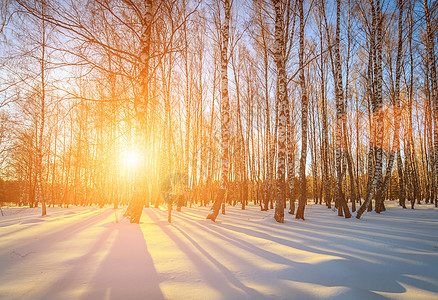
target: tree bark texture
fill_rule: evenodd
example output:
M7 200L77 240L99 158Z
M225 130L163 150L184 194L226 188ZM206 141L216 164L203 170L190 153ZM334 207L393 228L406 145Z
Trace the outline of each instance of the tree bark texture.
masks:
M228 89L228 53L229 33L229 29L231 5L229 0L224 0L223 2L225 15L221 30L221 109L221 146L222 154L221 159L222 163L221 184L216 196L215 202L211 208L209 213L206 218L215 221L219 213L221 205L224 200L228 184L229 162L229 149L230 115L230 109Z

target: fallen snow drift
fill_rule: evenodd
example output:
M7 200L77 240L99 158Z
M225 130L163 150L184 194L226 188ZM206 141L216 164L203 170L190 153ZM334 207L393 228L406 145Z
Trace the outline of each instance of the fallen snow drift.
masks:
M167 210L163 208L145 208L140 226L121 220L123 209L88 207L48 208L48 216L40 217L40 209L2 208L6 216L0 218L0 299L438 299L438 210L430 205L422 205L413 210L400 208L394 203L389 203L387 211L381 214L366 213L361 220L341 218L323 206L310 204L306 208L306 221L298 220L287 214L285 224L277 224L272 216L273 211L261 212L257 206L250 205L243 211L237 207L227 207L227 215L220 215L216 223L204 219L209 209L204 207L183 208L182 212L173 212L171 225L167 221Z

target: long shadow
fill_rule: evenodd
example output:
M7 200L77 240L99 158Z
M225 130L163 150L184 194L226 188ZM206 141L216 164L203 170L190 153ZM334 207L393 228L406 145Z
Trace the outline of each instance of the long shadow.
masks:
M199 252L198 254L192 250L192 248L187 245L187 242L181 239L166 226L160 226L160 229L173 240L176 245L181 249L194 264L202 275L202 279L207 281L209 285L222 295L223 299L235 299L237 295L235 290L230 291L230 289L224 290L222 281L226 280L227 281L236 288L242 292L239 295L238 299L260 299L265 297L257 291L243 284L232 272L216 259L198 243L174 223L172 223L172 227L182 234ZM153 220L158 220L157 215L150 210L146 210L146 214ZM206 263L204 260L198 257L200 252L211 264ZM216 271L218 269L220 273Z
M110 224L112 231L116 231L116 236L111 248L108 253L102 261L92 280L87 285L87 290L79 299L87 300L102 299L165 299L159 285L160 281L153 261L148 249L147 244L142 231L138 224Z
M389 272L385 265L375 263L371 263L364 260L353 257L347 253L344 254L327 250L318 249L277 237L262 232L227 224L220 226L225 229L242 233L251 236L271 241L291 248L291 253L293 253L293 249L297 249L308 252L310 257L313 254L336 256L341 259L332 259L312 264L310 263L301 264L298 269L292 272L289 268L278 273L279 278L299 282L311 283L330 287L341 286L350 287L354 286L362 290L388 292L391 293L402 293L407 290L396 281L397 278L389 278L386 276ZM382 297L386 298L375 294L376 298ZM217 227L215 228L218 230L224 230ZM265 253L259 253L264 257ZM362 274L358 277L354 277L358 274ZM385 280L380 280L383 276Z
M326 216L319 218L320 212L314 210L312 213L313 221L305 223L303 228L299 222L299 226L295 227L293 237L296 238L306 238L307 240L311 239L322 242L325 238L328 242L328 238L339 236L340 235L333 230L342 231L347 236L351 236L352 233L355 233L355 237L361 239L362 241L367 240L373 242L375 241L376 237L390 237L401 241L406 240L404 233L406 232L388 230L383 226L379 227L378 232L372 232L372 236L368 233L363 231L363 223L360 221L344 219L336 220L337 219L331 220L332 219L325 220ZM279 223L262 223L243 220L239 220L240 223L244 222L255 229L265 230L268 225L271 234L277 234L281 236L290 235L290 227L277 224ZM297 222L296 220L290 220L286 219L286 222ZM308 227L314 227L313 231L309 232ZM424 237L429 239L432 237L424 235ZM340 221L345 223L338 224L339 220ZM228 213L229 216L232 213Z
M44 291L44 295L39 299L43 300L48 298L53 298L64 299L68 298L68 290L75 290L85 282L87 275L89 275L91 267L95 261L99 259L98 255L104 249L102 249L110 238L113 231L109 228L100 234L98 239L92 242L92 247L83 255L65 261L65 266L71 266L66 273L65 273L54 282Z
M43 216L35 216L31 219L34 219L41 220L41 222L33 223L22 223L28 220L24 220L20 219L15 221L14 224L11 224L7 226L1 226L0 224L0 228L5 227L13 226L18 227L16 230L4 233L5 234L0 234L0 238L2 238L6 237L10 235L13 235L21 231L28 229L30 226L33 227L41 225L44 225L59 221L59 220L66 221L73 218L77 218L78 216L83 217L85 217L90 214L93 215L97 212L95 211L87 211L83 212L75 213L71 214L67 214L59 215L52 217L50 215L42 217ZM51 217L48 220L47 217Z
M76 234L80 232L88 229L97 223L105 219L112 214L112 210L107 210L91 216L84 220L83 219L75 221L70 224L56 228L55 231L35 237L34 239L28 241L26 240L14 245L14 249L0 249L0 254L5 255L4 251L15 251L18 253L26 253L31 249L33 253L40 254L43 250L41 249L48 249L52 248L51 245L54 245L60 242L68 240ZM13 267L16 263L21 263L21 261L17 260L16 261L10 260L8 265L4 267L3 271Z
M292 241L285 238L276 237L263 232L236 225L224 224L215 226L204 226L204 230L214 231L218 240L226 241L252 254L257 255L274 263L286 266L285 270L277 272L278 278L297 282L310 283L331 287L343 286L348 287L356 287L362 290L363 295L372 296L377 299L384 299L386 298L373 292L371 290L396 293L401 293L406 291L404 287L394 280L390 280L386 279L384 284L376 280L386 268L379 264L373 264L349 255L348 254L342 255L338 252L318 249L300 244L297 240ZM313 264L293 261L284 256L260 248L246 241L246 239L240 239L231 235L230 232L235 232L281 244L290 248L292 252L286 253L290 257L294 249L308 252L309 256L315 254L342 257L339 259L332 259ZM361 282L352 277L358 272L368 276L366 282ZM202 225L197 222L190 221L188 217L179 216L192 224ZM380 272L373 274L373 270ZM325 238L321 240L328 242Z
M22 226L22 224L20 228L16 228L16 230L12 231L2 234L0 234L0 239L6 238L7 237L11 235L14 235L22 231L25 231L27 228L27 226Z
M203 248L199 244L180 228L176 226L173 227L176 229L197 249L211 262L220 270L228 281L237 288L243 291L246 297L250 299L259 298L263 295L259 293L259 292L252 288L248 287L241 282L236 277L233 273L210 254Z
M352 265L353 258L334 259L314 264L303 262L294 261L280 254L271 252L256 246L246 241L246 239L240 239L231 237L229 233L233 231L243 233L255 237L266 239L269 235L255 231L246 232L246 229L236 230L239 226L234 226L230 231L230 225L225 224L211 227L203 226L205 230L210 231L211 234L216 235L217 240L225 241L263 259L285 266L282 270L275 273L275 278L296 282L311 283L328 287L341 287L343 286L347 288L342 297L351 294L354 299L354 293L351 288L352 286L356 287L362 283L351 280L351 270L345 266ZM310 247L296 246L294 242L283 240L282 244L291 248L291 253L284 253L290 255L294 249L299 249L308 252L310 257L311 253L319 254L324 254L333 256L338 254L328 252L323 253ZM368 290L359 288L360 292L356 298L389 299L373 292L371 286ZM402 286L395 282L390 285L393 289L389 292L404 292L405 290ZM311 295L302 293L299 297L311 297ZM270 241L275 241L279 242L279 238L272 237ZM193 224L198 223L192 221ZM385 284L384 289L387 289Z
M225 241L233 245L242 249L251 254L256 255L262 258L267 259L275 263L280 264L288 265L299 264L280 255L263 249L256 246L245 240L232 237L224 230L220 228L223 225L212 227L204 226L196 222L186 218L186 221L196 226L202 227L202 230L208 231L216 240ZM191 230L189 227L185 229L187 233ZM195 232L191 231L193 234L197 234ZM211 225L215 225L214 223Z
M350 235L354 232L356 237L367 238L371 234L372 238L381 237L385 238L390 236L392 239L405 240L414 233L416 238L420 238L423 240L433 240L437 237L429 234L416 231L411 231L409 227L402 229L403 225L409 223L407 219L401 219L398 221L394 221L394 217L391 217L391 227L384 226L390 222L384 218L372 221L372 226L379 231L369 231L367 232L363 230L366 220L361 220L351 219L353 220L343 219L337 220L327 219L324 215L319 212L313 212L313 218L312 222L306 224L306 228L310 226L315 228L315 230L328 232L328 229L332 230L334 229L345 232L345 233ZM400 223L399 230L395 224L395 223ZM417 220L418 224L424 220ZM341 220L343 221L342 223L338 222Z
M245 229L238 226L233 226L234 229L239 228L243 230L229 230L229 224L204 223L197 220L192 220L186 215L179 215L178 217L191 224L202 228L202 230L207 231L218 241L223 241L233 245L243 250L249 254L258 256L262 259L271 261L274 264L280 264L285 267L280 271L269 271L269 275L263 280L265 284L269 284L270 281L279 279L298 282L309 283L330 287L345 287L346 291L343 291L343 296L351 294L352 297L357 290L351 289L349 283L344 281L336 284L330 284L326 281L322 280L312 280L316 278L313 274L317 274L326 271L322 264L313 265L309 263L293 261L280 253L274 253L258 247L244 239L230 236L230 232L239 232L259 238L263 236L266 241L269 235L256 231L250 231L254 234L246 233ZM199 233L186 226L182 229L177 225L172 225L177 229L197 248L201 248L197 242L191 237ZM366 298L379 299L389 299L370 290L360 290L360 299ZM315 296L303 290L294 290L293 296L299 299L310 299ZM254 273L267 272L258 266L254 266ZM335 264L344 262L342 259L333 259L329 261ZM257 299L261 297L261 293L255 295L247 294L250 298ZM302 272L313 268L312 273L308 274ZM317 250L309 247L305 251L310 251L318 252ZM284 239L283 241L287 243L296 243ZM270 297L282 297L279 295L270 295ZM297 277L291 278L290 273ZM262 298L269 297L268 295L263 295ZM276 237L272 237L273 242ZM399 286L404 292L403 287ZM324 269L320 270L321 266ZM261 234L255 234L256 232Z
M24 243L20 246L28 246L36 243L47 242L55 241L59 239L65 239L66 236L70 236L75 234L80 231L89 227L93 224L97 223L103 220L109 216L113 213L113 209L109 209L101 211L97 211L89 216L85 215L86 220L81 219L77 220L73 220L71 224L58 226L52 231L47 234L42 235L37 241L33 242ZM44 222L38 224L50 224Z
M225 241L246 251L278 264L283 264L286 268L276 273L277 278L291 281L309 283L329 287L344 287L343 297L354 296L355 291L360 298L384 299L384 297L374 292L384 292L396 294L407 292L405 288L400 284L403 283L436 293L438 288L432 281L423 280L408 275L411 274L435 274L433 267L427 264L431 257L423 257L417 262L414 254L400 255L391 252L390 248L405 247L399 243L407 241L403 234L388 231L388 236L384 234L374 236L374 230L368 233L363 231L363 224L350 224L357 229L362 228L362 231L357 230L354 243L348 238L353 235L348 232L348 228L339 227L336 219L321 226L317 224L307 224L304 228L298 225L295 232L288 231L286 235L280 233L276 236L268 233L272 229L261 224L253 223L240 226L239 222L247 222L243 220L235 220L235 224L224 223L219 225L215 223L206 223L197 219L193 220L190 216L181 214L177 217L196 226L201 226L212 234L213 230L217 233L215 238L219 241ZM279 253L273 253L249 243L246 238L240 239L239 234L277 243L290 248L292 252L283 254ZM309 259L312 255L325 255L337 257L311 263L296 262L290 259L294 249L308 252ZM189 237L200 233L190 230L189 226L183 229ZM300 243L298 239L305 238L306 244ZM404 248L419 250L418 247L408 247ZM394 241L387 241L389 235ZM251 229L246 225L255 225ZM238 233L233 236L230 232ZM381 224L374 224L376 228ZM384 249L382 253L372 251L380 251ZM365 247L361 250L361 244ZM385 244L383 249L381 243ZM328 247L323 246L328 243Z

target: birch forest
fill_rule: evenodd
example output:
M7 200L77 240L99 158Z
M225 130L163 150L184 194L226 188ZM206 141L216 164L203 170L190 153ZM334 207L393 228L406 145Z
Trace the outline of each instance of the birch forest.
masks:
M385 212L385 201L396 200L402 208L413 209L421 203L437 207L438 159L438 125L437 36L438 2L429 0L140 0L4 0L0 3L0 202L4 205L40 207L42 216L50 206L92 205L126 207L124 215L131 223L138 223L144 207L167 206L169 223L174 211L189 210L194 204L211 208L206 218L213 221L227 213L227 206L259 206L261 211L274 210L274 220L282 224L288 218L305 219L306 204L327 206L327 214L358 218L370 211Z

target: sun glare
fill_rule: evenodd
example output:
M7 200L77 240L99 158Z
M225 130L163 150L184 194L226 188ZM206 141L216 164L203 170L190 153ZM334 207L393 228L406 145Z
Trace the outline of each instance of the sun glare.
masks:
M137 151L133 150L126 150L121 153L121 157L122 165L124 168L133 169L137 168L139 165L141 160L141 156L140 155Z

